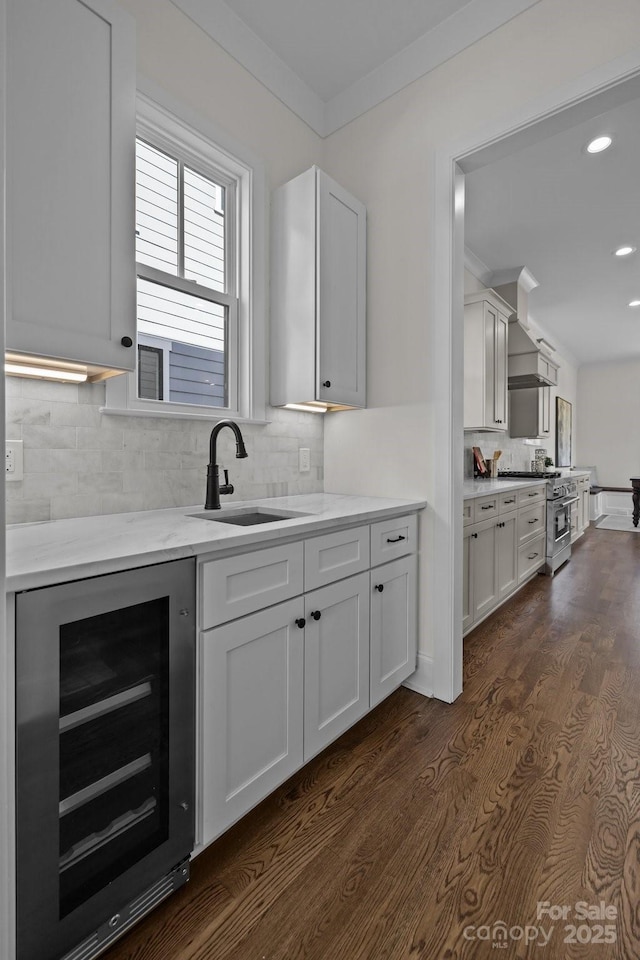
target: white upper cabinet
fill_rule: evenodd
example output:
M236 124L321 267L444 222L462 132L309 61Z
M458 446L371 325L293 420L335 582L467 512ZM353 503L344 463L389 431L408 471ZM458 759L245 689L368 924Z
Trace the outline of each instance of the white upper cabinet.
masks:
M509 315L512 311L508 304L490 290L485 291L465 297L464 322L464 430L508 431L507 375Z
M509 390L509 429L511 437L548 438L551 432L551 387L535 387L533 388Z
M6 338L7 350L120 370L135 369L135 165L135 40L133 19L112 0L8 0L7 161L9 307Z
M271 297L271 402L275 405L294 403L328 407L364 407L366 403L366 211L364 206L316 166L274 191L272 213L273 226Z

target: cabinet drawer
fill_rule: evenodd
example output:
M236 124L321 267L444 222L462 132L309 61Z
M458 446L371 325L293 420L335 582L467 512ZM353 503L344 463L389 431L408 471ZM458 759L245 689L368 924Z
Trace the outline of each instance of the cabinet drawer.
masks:
M517 510L517 491L515 491L508 493L504 493L499 496L499 512L501 515L513 511Z
M473 499L463 500L463 525L465 526L469 524L474 522L474 503Z
M539 486L520 489L517 492L518 507L528 506L539 501L546 501L546 485L539 485Z
M370 535L368 525L352 529L339 531L304 541L304 589L308 590L316 588L368 569L370 565Z
M303 543L293 543L263 550L203 563L200 575L201 597L201 628L206 629L291 598L303 592Z
M518 543L521 544L545 532L546 514L546 503L542 502L533 505L525 509L521 508L518 514L517 525L518 523Z
M525 580L540 567L542 566L545 560L545 537L542 535L537 538L520 546L518 550L518 583L522 583Z
M371 524L371 565L375 566L416 551L417 547L417 517L414 515L406 517L393 519Z
M485 520L497 515L499 511L499 496L486 496L474 499L474 514L475 522Z

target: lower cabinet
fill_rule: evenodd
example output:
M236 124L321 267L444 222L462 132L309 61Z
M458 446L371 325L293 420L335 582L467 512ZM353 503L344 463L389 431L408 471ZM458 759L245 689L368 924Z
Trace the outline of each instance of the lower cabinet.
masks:
M467 522L463 529L463 598L462 625L463 635L488 615L495 607L509 596L527 579L543 565L545 557L545 541L546 505L538 487L518 491L519 496L503 494L495 497L495 515L474 523ZM481 517L491 504L487 496L474 500L471 512L474 518ZM469 513L467 500L465 516Z
M415 555L393 561L371 571L370 685L370 707L374 707L415 671L416 663L417 619L416 596L417 560Z
M370 576L368 572L330 585L305 595L304 660L304 761L310 759L366 713L369 709L369 588Z
M215 626L221 609L231 609L224 599L238 594L251 604L268 595L280 600L284 590L293 590L300 581L292 575L302 556L299 542L227 559L201 563L201 626L212 626L200 632L200 725L199 844L211 842L310 759L350 727L415 671L417 646L415 516L407 528L385 521L370 528L382 545L375 555L388 559L369 570L369 528L344 531L305 541L305 557L324 549L344 558L340 566L368 564L366 570L313 589L308 587L319 580L317 563L305 564L305 593Z
M205 843L215 838L298 768L303 762L304 631L296 625L304 616L304 600L300 597L202 633L200 643L201 710L202 728L206 733L206 744L201 743L201 782L202 810L201 835Z
M518 580L517 563L517 515L513 513L478 523L464 530L463 625L463 631L484 616L515 589Z

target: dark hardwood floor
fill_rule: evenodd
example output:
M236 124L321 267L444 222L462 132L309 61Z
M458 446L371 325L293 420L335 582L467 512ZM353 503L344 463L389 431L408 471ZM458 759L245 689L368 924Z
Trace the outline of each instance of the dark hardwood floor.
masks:
M539 576L465 639L465 692L453 706L427 699L401 688L193 862L191 882L112 948L106 960L438 960L498 956L552 960L631 960L640 956L640 534L590 529L575 548L572 560L553 580ZM538 902L571 909L565 920L537 916ZM604 918L577 916L576 903L603 905L610 911Z

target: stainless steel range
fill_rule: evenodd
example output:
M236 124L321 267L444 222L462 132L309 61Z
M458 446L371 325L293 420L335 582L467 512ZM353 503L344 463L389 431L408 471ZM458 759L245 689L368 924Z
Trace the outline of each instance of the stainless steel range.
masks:
M571 505L577 501L577 482L571 478L563 477L559 472L507 471L498 473L501 479L519 479L546 480L547 517L546 524L546 561L544 572L551 577L571 557Z
M577 482L568 478L563 478L555 480L549 480L547 484L546 558L545 573L552 577L556 570L571 557L571 505L577 501Z

